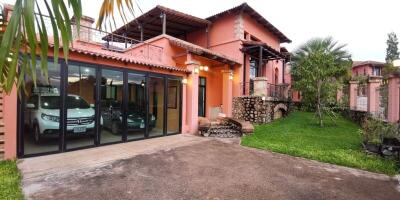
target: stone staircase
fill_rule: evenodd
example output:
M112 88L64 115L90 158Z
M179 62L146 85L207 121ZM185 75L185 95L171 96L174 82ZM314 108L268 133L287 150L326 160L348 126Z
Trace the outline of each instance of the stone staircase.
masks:
M5 134L3 116L3 92L4 91L0 90L0 160L2 160L4 159L5 147Z
M239 121L231 118L227 118L226 117L222 118L219 118L211 122L204 118L202 118L199 122L199 131L202 136L208 137L229 138L233 138L240 137L244 134L248 134L253 132L253 128L250 123L250 129L248 128L248 124L245 122Z

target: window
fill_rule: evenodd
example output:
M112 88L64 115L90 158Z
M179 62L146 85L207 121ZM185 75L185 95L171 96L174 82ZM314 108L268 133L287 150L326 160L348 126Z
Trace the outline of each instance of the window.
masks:
M381 76L381 68L379 67L373 67L373 75L376 76Z

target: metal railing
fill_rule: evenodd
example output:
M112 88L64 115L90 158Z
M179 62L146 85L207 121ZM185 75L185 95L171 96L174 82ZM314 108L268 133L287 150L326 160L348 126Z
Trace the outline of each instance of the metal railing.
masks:
M114 53L122 54L126 56L130 56L134 59L139 59L149 61L157 62L161 62L163 53L163 47L144 42L128 37L93 28L82 24L80 26L79 33L76 26L72 21L72 34L74 42L81 42L95 44L100 46L100 50L105 50L110 51L111 54ZM51 21L50 16L42 15L44 20L48 37L51 41L54 35L53 30L51 27ZM39 14L35 13L36 17L40 20L39 18ZM39 30L36 23L36 30ZM135 51L136 48L139 48L139 50ZM97 51L94 48L93 51Z
M274 98L280 100L284 100L290 97L289 94L289 90L288 85L273 84L267 83L266 86L265 90L266 97L269 97ZM240 83L240 90L243 95L250 96L254 96L257 91L255 91L254 81L251 80L250 82Z

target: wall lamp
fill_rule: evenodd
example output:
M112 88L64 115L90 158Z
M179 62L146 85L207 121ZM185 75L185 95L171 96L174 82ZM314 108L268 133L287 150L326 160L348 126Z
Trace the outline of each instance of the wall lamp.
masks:
M194 73L197 74L199 73L199 68L195 67L197 68L194 68Z
M187 84L188 81L187 78L183 78L182 80L182 84Z
M234 77L232 71L229 75L229 80L233 80Z

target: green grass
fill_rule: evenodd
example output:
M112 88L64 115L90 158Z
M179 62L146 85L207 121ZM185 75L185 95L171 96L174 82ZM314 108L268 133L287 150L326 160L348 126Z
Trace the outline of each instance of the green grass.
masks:
M21 176L17 168L16 163L15 161L0 161L0 199L3 200L3 199L12 200L24 199L20 185L21 177Z
M356 124L340 116L334 123L332 120L324 120L325 126L321 128L317 123L313 113L299 112L294 112L287 117L265 125L255 126L255 134L243 137L241 144L245 146L269 150L281 153L344 166L362 169L369 171L393 175L399 172L399 168L393 160L385 159L372 155L367 155L362 148L361 142L362 140L361 135L357 132L360 127Z

